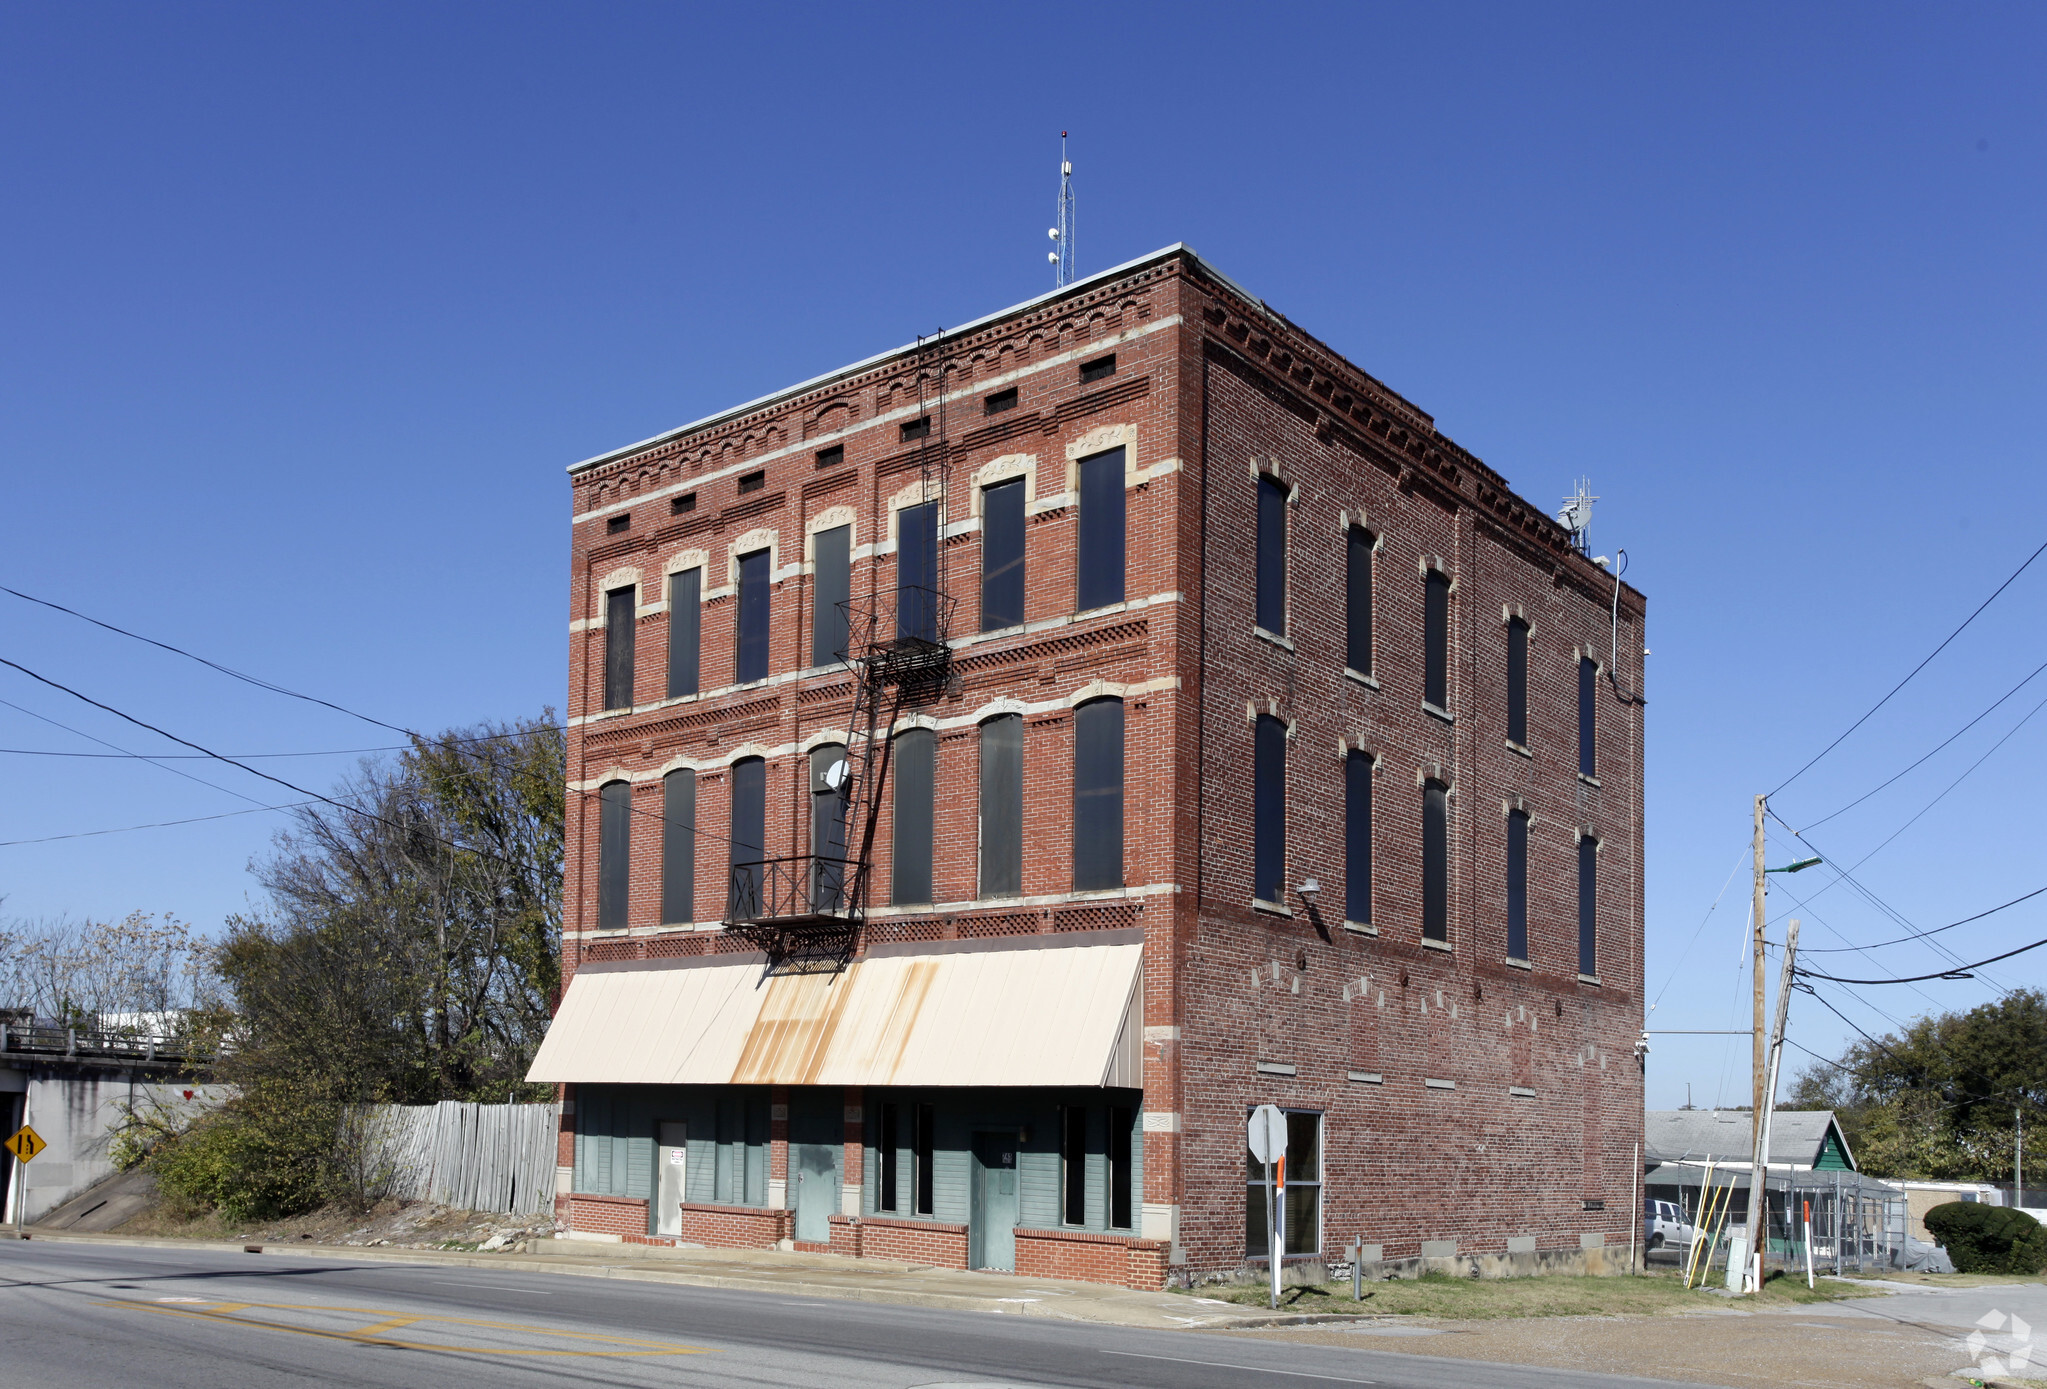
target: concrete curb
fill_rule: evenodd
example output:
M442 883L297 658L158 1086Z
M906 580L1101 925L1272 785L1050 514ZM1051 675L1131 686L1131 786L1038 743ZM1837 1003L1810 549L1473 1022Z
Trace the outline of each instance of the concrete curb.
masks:
M1242 1317L1190 1303L1190 1317L1177 1325L1157 1326L1158 1317L1137 1322L1117 1317L1080 1317L1057 1306L1063 1299L1021 1303L996 1297L802 1281L794 1278L757 1278L646 1267L638 1264L590 1261L565 1256L481 1255L462 1252L324 1245L307 1241L261 1244L83 1233L30 1231L23 1238L42 1242L238 1253L546 1273L922 1308L1138 1326L1150 1329L1241 1329L1354 1320L1346 1314L1310 1314ZM1194 1317L1201 1319L1198 1328L1185 1324Z

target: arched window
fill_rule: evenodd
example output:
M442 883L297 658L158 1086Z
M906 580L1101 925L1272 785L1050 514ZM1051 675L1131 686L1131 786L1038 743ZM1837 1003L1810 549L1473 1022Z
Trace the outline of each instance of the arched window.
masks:
M1077 543L1078 558L1076 611L1084 611L1125 601L1126 528L1124 475L1125 453L1120 446L1078 461L1079 505Z
M636 613L636 589L631 585L606 592L605 598L605 640L603 706L606 710L630 707L634 701L634 652Z
M850 771L843 745L829 744L814 748L810 755L811 849L811 902L814 911L834 910L840 905L846 885L848 779Z
M1427 940L1448 943L1449 866L1447 785L1430 779L1424 786L1422 849L1422 937Z
M1359 674L1368 676L1373 674L1372 616L1374 537L1362 527L1352 525L1347 532L1347 574L1346 578L1347 620L1347 666Z
M737 760L731 767L730 872L728 915L738 917L756 916L761 912L760 892L765 854L765 764L762 758L752 757Z
M1599 841L1588 835L1580 839L1578 847L1579 974L1587 976L1597 976L1597 869Z
M1425 578L1425 668L1424 701L1438 710L1448 711L1449 629L1450 579L1442 570L1430 569Z
M1286 818L1286 724L1270 714L1258 715L1254 729L1254 871L1253 896L1257 901L1280 903L1284 893Z
M1022 833L1023 721L1020 714L1002 714L980 724L979 896L985 897L1012 896L1022 893Z
M895 737L890 774L893 790L891 902L898 905L927 904L933 900L933 853L936 734L928 728L910 728Z
M663 779L663 810L661 888L661 920L664 924L688 923L694 920L694 911L696 772L686 768L668 773Z
M1372 824L1371 820L1373 759L1367 752L1352 750L1346 756L1344 765L1346 830L1345 879L1345 922L1362 927L1371 923Z
M852 526L844 525L818 532L812 537L813 557L813 618L811 666L824 666L846 659L849 627L846 605L850 598L850 543Z
M599 791L600 806L597 927L601 930L624 929L627 925L629 897L629 866L631 787L628 781L617 780L603 784Z
M1124 795L1124 707L1121 698L1099 698L1080 705L1075 712L1073 844L1073 887L1077 890L1093 890L1123 887Z

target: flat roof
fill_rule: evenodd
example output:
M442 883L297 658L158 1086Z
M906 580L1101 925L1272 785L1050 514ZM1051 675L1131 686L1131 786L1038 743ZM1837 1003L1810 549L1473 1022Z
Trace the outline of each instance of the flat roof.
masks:
M1175 243L1133 260L1093 274L1046 293L941 332L928 340L913 342L877 354L650 437L571 464L566 470L572 475L624 458L656 445L759 410L828 385L921 350L946 338L964 335L1143 268L1179 256L1196 263L1208 274L1275 319L1282 317L1183 243Z

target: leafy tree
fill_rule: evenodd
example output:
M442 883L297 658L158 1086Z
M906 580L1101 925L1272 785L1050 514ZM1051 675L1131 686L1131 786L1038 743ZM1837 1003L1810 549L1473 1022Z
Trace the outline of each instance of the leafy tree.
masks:
M333 1198L359 1202L373 1194L363 1166L361 1108L367 1104L533 1098L522 1078L546 1028L557 989L566 752L551 712L538 719L452 731L415 743L392 763L367 763L332 794L339 805L302 808L253 870L269 896L265 912L232 918L215 958L226 989L218 1073L237 1087L236 1097L193 1132L150 1158L165 1185L190 1203L218 1207L238 1218L287 1213Z
M2047 1113L2047 996L2036 990L2020 990L1964 1013L1946 1013L1920 1018L1898 1033L1852 1043L1836 1063L1816 1063L1801 1074L1790 1099L1801 1108L1834 1108L1862 1168L1873 1175L1948 1180L2008 1181L2013 1177L2014 1131L2020 1112L2033 1124ZM2028 1164L2027 1185L2035 1181L2035 1169Z

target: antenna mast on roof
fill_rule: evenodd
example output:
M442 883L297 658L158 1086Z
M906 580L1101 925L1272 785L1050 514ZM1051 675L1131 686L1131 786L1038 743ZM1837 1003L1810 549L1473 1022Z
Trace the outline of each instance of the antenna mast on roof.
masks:
M1590 493L1589 479L1580 478L1576 485L1574 495L1566 499L1557 517L1558 521L1571 532L1573 545L1583 553L1589 553L1588 535L1593 505L1600 498Z
M1056 288L1064 287L1075 279L1074 226L1074 201L1071 183L1072 164L1066 157L1067 131L1061 131L1061 159L1062 171L1056 224L1048 234L1056 246L1047 256L1054 269Z

